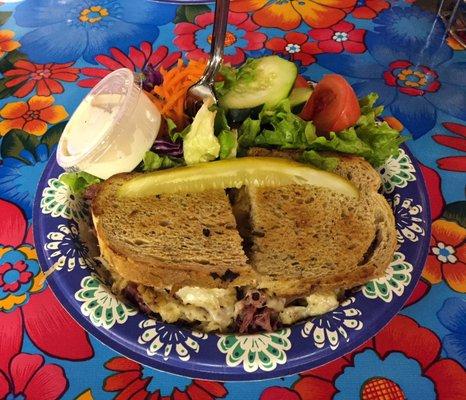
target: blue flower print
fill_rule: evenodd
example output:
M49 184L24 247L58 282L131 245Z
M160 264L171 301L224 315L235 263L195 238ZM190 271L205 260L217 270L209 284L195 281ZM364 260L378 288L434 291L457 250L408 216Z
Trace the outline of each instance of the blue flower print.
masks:
M45 144L41 144L34 149L34 154L27 150L22 150L19 155L24 161L17 158L9 157L5 157L0 167L0 188L1 186L0 198L13 202L22 208L29 219L32 213L32 208L36 187L49 158L49 152L48 148Z
M414 6L408 9L395 6L374 20L376 27L366 33L365 42L368 51L362 55L342 54L337 55L325 54L318 56L318 63L331 70L355 79L354 88L360 97L374 91L380 95L380 103L386 105L392 114L402 122L416 139L431 130L436 125L438 110L461 119L466 119L466 63L453 61L453 52L444 42L444 25L432 15Z
M338 391L334 398L336 400L357 399L362 398L361 393L361 388L364 387L376 386L382 384L391 386L392 393L397 392L398 396L393 397L396 398L416 399L419 393L423 393L423 400L436 400L436 395L434 385L432 381L424 376L419 363L415 360L407 358L403 353L393 352L383 359L372 349L368 349L354 357L354 364L345 368L343 373L337 378L334 384Z
M173 20L177 6L157 3L150 1L118 0L26 0L17 7L14 14L18 26L36 28L21 38L21 50L29 56L31 60L37 63L44 63L53 62L62 63L76 60L82 56L87 62L96 63L94 59L96 55L107 52L110 47L117 47L123 51L127 51L130 45L146 40L152 42L158 37L159 30L157 26L163 25Z
M439 320L451 333L446 335L443 339L443 347L448 357L458 360L466 368L466 299L456 297L454 298L450 298L445 301L441 309L436 313Z

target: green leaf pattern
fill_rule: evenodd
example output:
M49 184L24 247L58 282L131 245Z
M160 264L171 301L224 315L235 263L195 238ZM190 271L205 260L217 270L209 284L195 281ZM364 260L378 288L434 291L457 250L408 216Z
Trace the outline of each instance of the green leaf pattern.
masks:
M275 369L278 364L284 364L287 359L286 351L292 348L289 338L291 330L287 328L275 332L246 335L221 335L217 345L218 349L226 355L226 364L231 367L242 365L246 372L253 372L259 369L265 371L271 371Z
M408 183L416 180L415 169L410 158L403 149L399 149L398 155L395 157L390 157L383 166L378 169L379 172L382 178L383 188L385 194L389 194L393 192L396 187L401 188L407 187Z
M101 282L95 274L84 277L81 281L81 288L75 294L75 299L83 303L81 309L82 314L90 318L93 325L97 327L102 327L108 330L112 328L115 324L124 324L129 317L138 314L136 309L123 303L112 293L108 287Z
M373 280L367 283L362 287L362 291L365 297L371 299L380 299L386 302L391 302L394 296L401 296L404 292L405 288L410 284L413 266L405 260L405 255L399 252L395 252L394 259L386 271L385 276Z
M87 216L87 208L86 204L81 197L72 193L69 187L57 178L48 179L48 186L43 190L40 205L43 214L49 214L54 218L59 217L76 220L84 220Z

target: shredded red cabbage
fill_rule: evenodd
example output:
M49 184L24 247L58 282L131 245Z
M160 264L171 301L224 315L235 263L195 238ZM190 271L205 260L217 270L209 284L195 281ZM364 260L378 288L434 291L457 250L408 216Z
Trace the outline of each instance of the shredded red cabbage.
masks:
M154 86L162 84L163 78L161 74L158 69L155 69L152 65L148 65L144 68L143 72L144 78L142 84L143 89L146 91L150 92L153 90Z
M153 151L160 155L168 155L174 157L181 157L183 154L183 148L181 142L174 143L168 139L157 139L154 144L152 148Z

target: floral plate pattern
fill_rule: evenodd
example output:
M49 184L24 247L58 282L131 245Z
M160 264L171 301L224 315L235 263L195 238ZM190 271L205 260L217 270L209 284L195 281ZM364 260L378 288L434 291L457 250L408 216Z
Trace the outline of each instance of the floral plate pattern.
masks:
M276 332L250 335L233 335L203 334L153 320L117 299L92 271L92 260L86 239L80 229L83 225L83 210L77 207L79 201L56 180L63 171L52 156L40 180L34 207L34 234L39 261L55 294L66 309L82 326L105 344L124 355L150 367L185 376L228 381L265 379L293 374L319 366L348 353L373 336L393 318L412 293L421 274L427 255L430 233L430 212L423 178L407 148L403 147L397 156L392 158L380 169L385 194L394 210L398 234L398 248L385 276L370 282L355 292L334 311Z

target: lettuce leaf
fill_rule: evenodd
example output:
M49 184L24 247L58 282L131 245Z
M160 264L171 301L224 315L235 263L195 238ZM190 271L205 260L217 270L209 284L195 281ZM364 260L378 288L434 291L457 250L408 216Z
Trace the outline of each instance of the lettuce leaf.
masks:
M375 107L375 103L378 97L374 92L360 100L361 115L355 126L337 133L331 132L326 136L317 136L313 123L305 121L291 112L288 99L284 100L272 109L264 110L260 113L258 119L247 118L240 129L239 144L243 149L255 146L266 147L274 147L282 149L299 149L308 151L303 155L303 159L316 165L320 164L326 169L335 168L335 158L329 162L326 156L317 157L317 151L331 151L361 156L371 163L375 167L382 165L389 156L396 155L400 144L408 139L401 136L399 132L393 129L385 122L381 122L378 118L383 111L383 106Z
M184 164L183 160L178 158L173 157L164 155L165 156L161 156L156 153L151 151L147 151L144 155L141 168L143 172L148 172L156 170L176 167Z
M68 186L73 194L78 195L84 192L87 188L93 184L99 183L103 180L95 176L85 172L69 172L61 175L59 179L62 183Z
M340 160L336 157L329 156L320 154L313 150L303 152L301 157L301 161L312 164L318 168L329 171L334 171L337 166Z
M272 146L278 147L282 149L306 149L315 138L315 128L312 122L305 121L298 116L292 113L289 100L285 99L272 109L265 109L261 111L257 119L247 118L240 128L240 137L239 141L241 145L246 147L257 146L265 147Z
M237 130L222 130L218 136L218 139L220 144L220 148L219 159L231 158L236 158L238 144L237 137Z
M383 106L373 107L378 97L376 93L372 93L360 100L361 115L355 126L337 133L331 132L328 138L323 136L319 137L310 145L310 149L321 151L334 151L356 155L363 157L374 166L378 167L384 163L386 159L397 154L400 144L406 141L409 138L401 136L399 132L392 128L385 122L378 120L378 118L383 111Z

